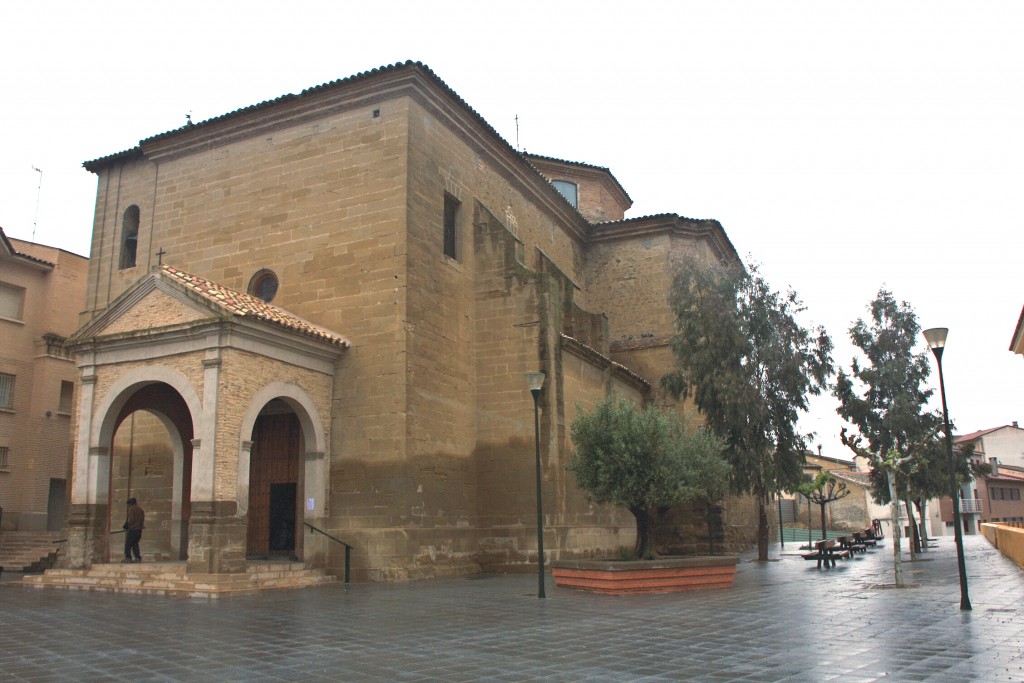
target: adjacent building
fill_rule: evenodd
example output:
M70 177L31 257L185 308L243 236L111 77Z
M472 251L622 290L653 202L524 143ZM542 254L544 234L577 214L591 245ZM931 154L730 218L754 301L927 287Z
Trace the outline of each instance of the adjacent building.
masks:
M68 490L75 380L78 374L64 341L76 330L85 297L88 259L66 251L11 238L0 228L0 527L4 530L32 531L59 530L63 528Z
M1024 501L1021 496L1024 489L1024 430L1019 427L1017 421L1011 424L982 430L954 437L954 446L958 449L972 448L972 458L975 462L988 464L992 471L989 475L977 478L962 487L960 506L961 519L964 533L974 534L980 532L980 524L987 522L1011 522L1024 521ZM948 498L942 498L938 506L933 506L932 527L939 536L953 534L953 518L952 501Z

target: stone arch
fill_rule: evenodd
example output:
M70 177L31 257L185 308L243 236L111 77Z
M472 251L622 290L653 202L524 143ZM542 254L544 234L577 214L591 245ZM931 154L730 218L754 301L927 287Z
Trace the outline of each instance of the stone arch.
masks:
M93 422L93 429L89 439L91 447L103 446L111 442L120 412L135 392L147 385L159 383L167 384L181 396L188 408L192 418L193 435L201 434L203 412L201 399L189 380L179 372L166 366L154 365L134 369L121 376L110 388L98 404L93 413L101 418Z
M278 399L289 405L298 419L306 448L304 474L307 493L313 493L314 506L312 510L306 510L309 517L319 517L323 515L323 493L325 485L324 461L327 441L322 419L316 405L306 391L297 385L283 382L274 382L265 386L255 393L250 401L241 423L238 462L237 491L238 513L243 516L248 511L251 437L258 415L271 400Z
M184 559L187 549L187 527L191 500L187 490L186 471L191 472L194 452L193 443L204 420L201 399L190 381L178 371L162 365L133 368L117 379L95 406L89 441L90 450L99 456L88 469L87 487L90 502L99 503L110 500L114 493L107 484L112 472L115 434L121 422L137 410L147 410L166 430L170 446L172 467L169 518L169 547L172 559Z

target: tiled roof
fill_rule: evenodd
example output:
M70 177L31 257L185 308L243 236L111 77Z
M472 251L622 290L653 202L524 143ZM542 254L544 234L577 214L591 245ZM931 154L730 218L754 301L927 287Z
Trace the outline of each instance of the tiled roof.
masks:
M94 172L106 164L123 158L142 157L141 147L148 143L191 131L198 130L223 121L235 118L264 109L269 109L288 102L297 101L324 91L372 79L384 74L410 70L415 70L425 75L437 86L466 110L492 135L521 158L520 154L474 109L426 65L418 61L408 60L358 73L351 76L304 89L298 94L290 93L195 123L190 122L183 126L141 140L138 147L84 162L83 166L88 170Z
M27 260L39 265L48 266L52 268L55 264L51 262L17 251L0 226L0 244L9 256Z
M998 475L992 475L987 478L994 479L1003 479L1024 482L1024 472L1004 465L1000 464L998 470Z
M523 152L522 156L529 160L547 161L567 166L574 166L604 173L612 180L628 201L632 202L632 200L609 168L576 161L567 160L558 158Z
M960 443L973 441L987 434L1009 427L1013 427L1013 425L1003 425L1001 426L977 431L963 435L956 435L952 438L955 443Z
M866 488L870 489L872 485L869 473L865 472L858 472L847 470L829 470L830 474L837 479L851 483Z
M264 322L347 349L350 345L349 340L327 329L309 322L281 308L268 303L254 296L235 291L218 284L167 265L162 265L159 273L182 285L202 298L232 315Z

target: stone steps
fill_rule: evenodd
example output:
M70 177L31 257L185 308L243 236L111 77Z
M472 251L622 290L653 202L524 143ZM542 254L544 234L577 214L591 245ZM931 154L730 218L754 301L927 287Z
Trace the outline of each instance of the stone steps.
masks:
M51 569L40 575L22 577L23 585L37 588L50 587L57 588L199 598L214 598L253 595L262 591L301 588L333 582L335 578L320 569L313 569L300 562L249 562L245 572L226 574L189 573L185 562L162 562L133 564L98 564L87 570L75 569Z
M7 571L28 572L39 572L51 567L56 560L61 545L54 542L61 538L61 534L56 532L41 532L9 531L0 535L0 568Z

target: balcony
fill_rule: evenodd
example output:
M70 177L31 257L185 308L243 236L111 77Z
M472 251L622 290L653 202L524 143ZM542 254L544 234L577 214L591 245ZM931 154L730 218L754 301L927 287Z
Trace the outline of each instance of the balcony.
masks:
M983 512L982 503L981 499L961 499L960 502L961 512L965 514L970 513L975 513L979 514Z

